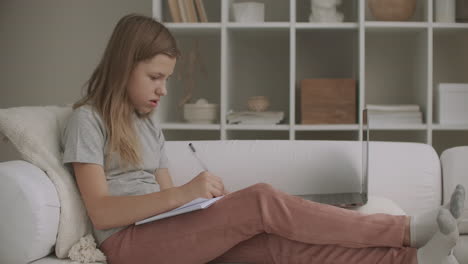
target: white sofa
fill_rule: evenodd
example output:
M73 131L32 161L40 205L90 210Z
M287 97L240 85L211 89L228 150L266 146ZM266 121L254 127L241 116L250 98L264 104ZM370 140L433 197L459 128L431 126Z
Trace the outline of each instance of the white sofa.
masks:
M360 189L362 143L358 141L291 141L287 140L253 141L229 140L231 141L193 141L201 158L212 172L222 177L228 189L234 191L258 182L266 182L283 191L294 194L352 191ZM442 177L442 167L438 156L432 147L424 144L387 142L370 142L369 189L370 199L368 205L358 209L365 213L383 212L393 214L406 214L410 215L439 206L444 198L449 198L443 192L442 182L446 182L446 194L454 189L455 183L462 182L467 187L466 177L462 174L464 169L460 161L468 158L468 147L448 151L442 155L444 170L450 171ZM30 262L36 264L52 264L69 263L69 260L60 260L55 257L53 250L59 224L60 204L54 185L44 171L26 161L15 160L0 163L0 211L3 212L0 223L0 263L10 264ZM167 141L167 147L170 164L170 170L176 185L184 184L202 169L190 152L186 141ZM461 236L455 255L461 264L468 264L468 236Z

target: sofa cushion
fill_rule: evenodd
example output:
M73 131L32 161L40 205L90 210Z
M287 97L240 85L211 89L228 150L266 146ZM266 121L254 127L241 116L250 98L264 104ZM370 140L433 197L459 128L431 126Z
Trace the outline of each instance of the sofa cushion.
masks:
M287 140L236 140L214 141L168 141L166 145L170 172L176 185L186 184L203 169L188 147L189 142L194 144L198 155L210 171L222 178L228 190L235 191L260 182L265 182L280 190L290 194L330 193L343 192L357 192L361 190L360 178L362 174L362 142L356 141ZM432 147L426 144L399 142L371 142L369 154L369 194L387 198L393 201L409 215L414 215L438 207L441 203L441 174L439 157Z
M55 252L59 258L66 258L70 249L82 237L91 232L91 225L77 187L75 180L68 170L61 163L60 134L65 123L72 110L71 107L45 106L39 106L37 107L20 107L4 109L0 109L0 132L7 137L20 154L22 158L43 170L49 177L56 188L61 206L58 231Z
M68 259L59 259L54 255L50 255L46 257L36 261L29 263L30 264L77 264L77 262L73 262L72 260Z
M443 174L443 202L446 203L450 201L451 195L457 184L462 184L468 191L468 146L463 146L459 147L456 147L445 150L441 155L441 159ZM468 206L465 206L465 209L459 221L459 230L461 234L468 234ZM468 201L465 199L465 205L467 205Z
M56 239L59 222L60 205L55 187L44 172L35 166L27 162L18 160L0 163L0 212L3 212L0 217L0 263L28 263L48 255L53 249Z
M370 214L381 213L393 215L407 215L405 211L393 201L389 199L384 197L374 196L369 196L368 202L365 206L358 207L351 209L354 210L364 214Z

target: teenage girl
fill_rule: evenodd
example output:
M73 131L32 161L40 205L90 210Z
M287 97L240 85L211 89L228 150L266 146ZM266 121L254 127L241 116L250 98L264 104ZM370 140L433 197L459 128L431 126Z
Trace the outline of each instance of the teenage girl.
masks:
M168 168L164 136L153 115L167 91L167 82L173 73L177 60L181 55L174 38L165 26L149 17L128 14L117 23L101 60L88 81L86 95L74 105L74 110L62 135L64 150L63 162L72 170L92 224L95 238L110 264L131 263L161 263L176 264L233 262L256 263L413 263L434 264L449 263L448 255L458 239L457 219L463 209L465 190L460 185L455 189L450 203L435 210L411 217L381 214L365 215L353 211L308 201L282 192L265 183L256 184L232 193L226 191L221 178L207 171L202 172L184 185L174 186ZM226 196L207 209L168 218L136 226L135 222L180 206L198 197L211 198L222 195Z

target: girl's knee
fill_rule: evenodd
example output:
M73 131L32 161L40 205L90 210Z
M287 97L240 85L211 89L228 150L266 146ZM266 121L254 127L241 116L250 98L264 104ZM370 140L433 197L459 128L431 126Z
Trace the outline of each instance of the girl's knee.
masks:
M274 189L271 184L265 183L258 183L251 186L250 185L250 189L256 193L267 194L271 193L275 190Z

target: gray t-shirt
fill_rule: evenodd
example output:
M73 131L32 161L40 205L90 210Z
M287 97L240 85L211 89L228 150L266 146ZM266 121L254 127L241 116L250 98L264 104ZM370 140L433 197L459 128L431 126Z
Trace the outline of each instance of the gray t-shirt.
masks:
M105 173L108 186L109 194L114 196L141 195L159 191L158 185L155 179L155 170L159 168L168 168L168 160L165 151L165 140L162 131L156 124L152 115L148 118L141 119L134 115L135 126L137 135L140 139L142 165L138 168L131 166L125 169L119 167L119 162L120 156L116 153L111 153L112 157L108 167L104 166L108 153L105 153L108 142L108 138L105 125L97 112L93 110L91 106L85 105L74 110L69 119L66 126L62 132L61 142L64 152L62 161L73 174L71 162L90 163L97 164L102 166ZM106 239L115 233L126 227L121 227L102 230L98 230L92 227L99 246Z

